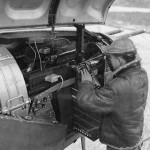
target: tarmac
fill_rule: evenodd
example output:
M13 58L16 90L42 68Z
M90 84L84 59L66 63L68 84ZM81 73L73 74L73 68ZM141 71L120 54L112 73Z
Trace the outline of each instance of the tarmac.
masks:
M118 21L119 22L119 25L116 24L115 27L117 27L118 26L119 27L120 26L120 22L122 22L122 26L123 26L123 28L126 28L126 29L137 29L137 28L143 28L145 30L145 32L150 33L150 26L149 26L150 19L148 19L148 16L150 16L150 8L140 8L140 7L122 7L122 6L112 6L112 7L110 7L110 9L109 9L109 13L125 13L126 15L130 15L131 13L137 13L137 20L139 20L140 22L143 21L143 19L147 19L144 21L146 23L143 23L143 25L140 24L135 24L134 23L133 24L131 23L129 26L128 24L123 24L122 20L120 20L120 17ZM142 16L140 16L141 18L139 18L138 13L139 15L142 15ZM140 21L140 19L142 19L141 21ZM106 20L106 23L107 23L107 20ZM110 18L108 17L107 19ZM147 23L145 21L147 21ZM135 18L133 19L134 20ZM131 19L128 19L131 20ZM132 16L133 17L133 16ZM143 16L143 17L142 17ZM116 21L117 22L117 21ZM132 21L131 21L132 22ZM109 25L110 25L110 24Z
M146 8L132 7L126 7L116 6L112 6L109 10L109 12L129 12L133 13L131 12L145 13L150 13L150 9Z

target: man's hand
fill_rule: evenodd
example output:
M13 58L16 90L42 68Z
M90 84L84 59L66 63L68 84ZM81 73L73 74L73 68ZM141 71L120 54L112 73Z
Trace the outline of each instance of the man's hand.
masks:
M84 80L91 81L92 83L92 78L91 74L86 70L88 69L83 68L85 69L81 70L81 82L86 81Z

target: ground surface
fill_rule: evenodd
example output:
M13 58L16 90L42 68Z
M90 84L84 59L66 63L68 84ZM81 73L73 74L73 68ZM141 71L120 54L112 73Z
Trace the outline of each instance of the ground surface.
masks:
M137 8L137 11L135 11L131 12L131 11L124 13L124 12L123 8L120 12L111 11L113 9L110 9L110 12L108 14L106 22L107 25L119 27L128 28L138 28L145 27L149 33L150 31L150 12L144 11L144 10L149 9L150 11L150 1L148 0L117 0L113 3L112 7L116 6L127 7L131 8L132 7ZM143 11L144 12L139 11L140 9L143 10Z
M114 4L113 5L121 6L134 7L146 8L150 8L150 4L149 0L115 0Z
M107 19L106 25L108 25L112 27L121 27L129 29L137 29L145 27L148 32L149 32L150 24L150 13L144 13L140 12L136 13L129 12L110 12ZM148 74L149 80L149 86L150 84L150 34L145 33L140 35L132 37L131 39L134 41L139 53L142 58L142 64L143 66L146 70ZM116 0L113 6L123 6L143 8L150 8L150 4L149 0ZM149 94L148 96L146 108L145 113L145 117L144 134L143 132L144 138L150 136L150 91L149 89ZM105 145L101 144L98 140L94 142L90 141L91 140L86 139L86 150L105 150ZM80 140L77 140L77 142L71 145L67 148L64 150L81 150ZM150 141L146 141L148 142L145 142L142 148L142 150L150 150ZM101 30L101 26L96 29ZM108 26L105 30L109 30Z

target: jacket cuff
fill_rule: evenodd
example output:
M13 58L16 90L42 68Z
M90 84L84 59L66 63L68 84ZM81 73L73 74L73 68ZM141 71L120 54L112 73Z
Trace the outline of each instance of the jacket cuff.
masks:
M87 90L87 88L90 89L94 89L95 88L95 84L93 82L86 80L82 82L79 84L79 90L86 88Z

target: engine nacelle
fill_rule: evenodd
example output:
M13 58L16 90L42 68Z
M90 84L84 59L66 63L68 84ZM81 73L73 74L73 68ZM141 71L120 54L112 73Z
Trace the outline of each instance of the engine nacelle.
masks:
M26 116L28 113L30 100L28 96L26 85L21 71L13 56L11 54L6 48L2 47L0 47L0 88L1 90L0 94L1 112L4 114L11 114L15 115Z

